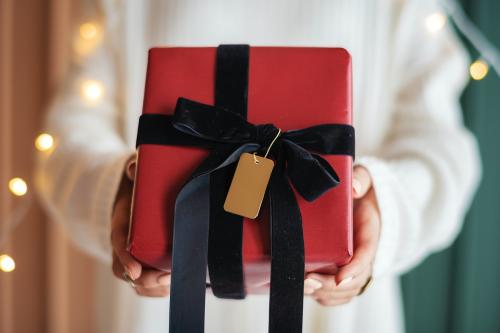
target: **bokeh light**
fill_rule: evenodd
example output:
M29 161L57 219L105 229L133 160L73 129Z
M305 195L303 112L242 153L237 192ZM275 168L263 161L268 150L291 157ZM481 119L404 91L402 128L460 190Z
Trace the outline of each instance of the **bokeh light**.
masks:
M82 24L81 23L79 30L80 36L82 39L89 40L93 39L97 37L100 31L100 28L96 23L92 22L86 22Z
M102 97L104 89L102 83L98 81L94 80L86 80L82 82L81 87L81 91L82 97L91 102L94 102L98 100Z
M481 80L485 78L488 73L489 69L488 65L485 61L481 60L477 60L471 64L469 70L471 77L475 80Z
M9 182L9 189L11 193L17 196L22 196L26 194L28 190L28 187L26 183L23 179L17 177L12 179Z
M81 24L78 30L78 33L75 37L73 43L73 47L76 53L81 56L86 56L90 54L100 43L103 37L103 32L101 27L98 23L94 22L86 22Z
M0 254L0 270L4 272L12 272L15 268L15 262L13 258L6 254L2 254L1 256Z
M47 133L43 133L39 135L38 136L35 141L35 146L37 150L42 151L48 151L52 148L54 144L54 140L52 136Z
M446 15L440 12L436 12L431 14L426 18L425 24L427 28L427 30L431 33L435 33L441 30L445 25L447 21L447 19Z

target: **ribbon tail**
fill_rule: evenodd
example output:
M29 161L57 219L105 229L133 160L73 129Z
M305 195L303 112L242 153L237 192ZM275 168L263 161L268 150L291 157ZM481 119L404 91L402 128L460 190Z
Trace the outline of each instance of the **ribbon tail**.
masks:
M204 329L204 319L207 259L209 223L209 175L202 175L192 180L185 185L177 196L175 207L172 258L172 276L170 296L170 327L169 332L176 333L202 333Z
M292 189L286 177L284 159L278 159L278 163L272 175L269 194L271 216L270 220L271 236L271 283L269 313L269 332L274 333L281 332L298 333L302 332L302 323L304 276L304 243L301 216L298 204Z
M232 177L234 174L236 165L232 164L211 174L210 181L210 221L209 234L208 263L211 289L215 296L220 298L239 299L245 298L246 294L244 286L243 263L242 253L243 233L243 217L228 213L223 208L225 197L228 191L222 190L229 188Z
M179 192L175 203L174 214L173 242L172 255L172 277L170 297L170 333L202 333L204 329L204 321L206 278L210 212L210 177L211 173L235 162L243 152L253 151L260 146L256 144L245 144L238 147L233 151L228 153L225 149L214 149L210 155L206 158Z

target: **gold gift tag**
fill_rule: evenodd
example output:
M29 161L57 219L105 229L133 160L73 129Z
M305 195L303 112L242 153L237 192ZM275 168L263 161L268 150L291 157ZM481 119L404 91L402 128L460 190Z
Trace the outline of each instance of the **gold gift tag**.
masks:
M255 219L258 215L269 180L275 163L270 159L255 154L243 153L240 157L224 205L224 210L231 213L252 219Z

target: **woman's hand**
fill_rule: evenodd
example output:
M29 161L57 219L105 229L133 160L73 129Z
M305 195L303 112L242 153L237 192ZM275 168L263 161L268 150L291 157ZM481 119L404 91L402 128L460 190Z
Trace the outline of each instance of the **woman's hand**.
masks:
M128 162L116 197L112 220L111 240L113 251L113 262L112 267L115 276L121 279L128 280L134 288L137 294L142 296L159 297L169 296L170 286L170 274L160 271L143 269L140 263L133 258L126 249L128 234L133 183L135 172L135 158Z
M321 304L327 306L333 306L347 303L354 297L358 295L371 277L372 269L372 264L378 244L380 229L380 215L369 172L364 167L356 166L353 172L353 188L354 206L353 217L354 239L354 254L350 263L340 268L336 275L326 275L311 273L306 276L304 287L304 293L313 297Z

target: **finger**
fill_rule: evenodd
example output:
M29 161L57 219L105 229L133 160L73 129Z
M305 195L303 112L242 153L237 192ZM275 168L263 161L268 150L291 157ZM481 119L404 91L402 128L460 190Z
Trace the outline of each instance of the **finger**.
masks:
M323 287L323 282L317 277L315 278L314 274L308 274L305 279L304 282L304 293L305 295L309 295L313 294L316 290Z
M321 289L316 291L312 296L317 299L338 299L351 298L355 296L359 293L360 288L356 289L348 290L339 290L329 291L323 290Z
M353 219L354 231L354 256L358 256L363 255L361 251L363 248L367 250L371 256L374 256L377 248L380 231L380 217L375 207L366 203L362 203L355 208ZM371 261L372 258L366 258Z
M141 264L130 255L126 248L127 239L127 235L123 233L120 229L113 229L111 235L111 239L112 245L114 252L123 268L132 280L135 280L139 278L141 274L142 268Z
M130 211L130 198L126 195L124 198L117 201L116 203L114 212L112 218L112 222L111 241L112 247L120 262L131 279L134 280L138 278L141 274L141 264L133 258L127 250L128 227Z
M353 299L351 298L346 298L342 299L316 299L316 300L320 305L327 306L336 306L345 304L351 301Z
M154 288L162 286L170 286L170 275L171 274L156 270L143 270L139 278L135 279L133 284L146 288Z
M124 278L123 275L125 273L124 269L115 253L113 253L112 269L113 273L117 278L122 279Z
M127 250L122 248L123 249L117 249L115 252L118 258L118 259L124 270L128 275L134 281L140 277L142 272L142 268L141 264L132 257Z
M376 240L372 229L369 225L359 223L357 226L355 233L355 247L353 256L350 262L346 265L340 268L337 274L337 280L339 285L347 284L369 267L375 254L376 248Z
M169 287L164 286L153 288L146 288L139 286L137 286L134 288L137 294L141 296L154 297L165 297L169 295L170 289Z
M334 275L330 275L314 273L308 273L304 282L304 293L307 295L313 294L317 290L321 289L325 289L329 290L334 288L336 284Z
M371 263L372 254L372 250L369 246L363 245L356 249L354 256L350 263L340 268L337 274L338 283L338 287L348 286L348 284L352 284L357 277L362 275L362 273L370 267Z
M372 186L371 176L366 168L362 166L356 166L353 170L352 178L353 194L354 199L358 199L364 196Z
M341 284L329 289L321 288L314 291L311 295L316 298L340 298L353 297L359 294L361 288L365 285L367 280L371 274L371 269L367 269L358 276Z
M362 273L366 269L370 267L376 252L378 242L379 232L378 230L379 216L374 207L362 204L355 209L354 216L354 240L355 246L353 258L348 264L340 268L337 274L337 280L339 284L346 283Z
M339 293L343 293L344 292L348 293L353 292L357 295L362 287L365 285L368 279L371 274L371 265L358 275L351 279L343 279L344 283L339 283L333 292Z

